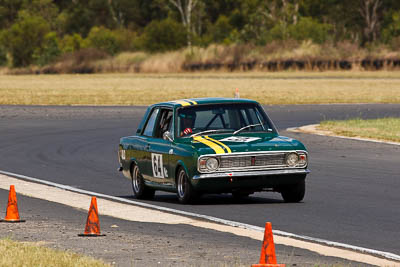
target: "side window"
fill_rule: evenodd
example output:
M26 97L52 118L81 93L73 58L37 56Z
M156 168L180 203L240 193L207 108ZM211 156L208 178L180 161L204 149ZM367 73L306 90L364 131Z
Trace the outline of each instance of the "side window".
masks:
M162 138L163 134L167 131L171 131L172 117L172 110L166 109L162 109L161 112L160 118L156 124L155 129L154 137L158 138Z
M157 108L152 111L152 112L149 119L148 120L145 128L143 132L143 135L148 136L153 136L153 132L159 110L158 108Z

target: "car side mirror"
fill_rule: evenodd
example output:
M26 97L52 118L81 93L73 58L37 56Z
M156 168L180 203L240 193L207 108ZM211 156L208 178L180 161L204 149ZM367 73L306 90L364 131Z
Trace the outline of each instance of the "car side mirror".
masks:
M168 141L173 142L172 134L168 131L167 131L163 133L163 139L166 140L170 140Z

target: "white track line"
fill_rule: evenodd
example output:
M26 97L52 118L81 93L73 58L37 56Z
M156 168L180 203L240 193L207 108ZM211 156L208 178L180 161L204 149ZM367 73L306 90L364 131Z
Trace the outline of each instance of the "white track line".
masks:
M264 232L264 228L248 224L227 220L215 217L178 210L154 205L126 199L95 192L79 189L66 185L51 182L27 176L0 170L0 174L6 175L17 178L29 181L47 185L66 190L87 195L99 197L124 203L132 204L138 206L185 216L197 218L226 225L260 232ZM335 247L340 248L349 249L357 252L364 253L393 260L400 261L400 255L392 253L361 247L346 244L307 236L299 235L278 230L272 230L275 235L298 239Z

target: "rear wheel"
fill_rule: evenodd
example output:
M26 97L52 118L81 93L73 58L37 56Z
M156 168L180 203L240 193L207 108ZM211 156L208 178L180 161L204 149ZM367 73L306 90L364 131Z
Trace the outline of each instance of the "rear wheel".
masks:
M142 176L137 165L134 165L132 169L132 187L134 194L135 195L137 199L150 199L154 197L155 191L155 190L148 187L145 184Z
M286 187L281 190L281 194L285 202L292 203L298 202L302 201L305 195L305 180L302 180L296 184L289 186Z
M178 172L176 186L177 184L177 194L179 202L183 204L187 204L193 202L197 196L195 191L194 191L187 175L184 169L180 168Z

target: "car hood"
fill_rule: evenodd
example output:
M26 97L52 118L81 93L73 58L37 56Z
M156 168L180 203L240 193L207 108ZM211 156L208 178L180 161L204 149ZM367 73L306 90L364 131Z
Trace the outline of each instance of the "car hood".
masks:
M298 150L305 150L305 146L298 141L287 137L268 134L265 135L239 135L228 135L198 136L190 138L191 145L197 151L199 155L212 154L234 153L247 152L277 151Z

